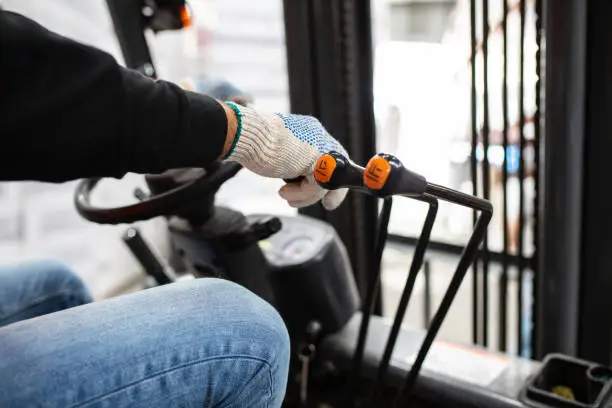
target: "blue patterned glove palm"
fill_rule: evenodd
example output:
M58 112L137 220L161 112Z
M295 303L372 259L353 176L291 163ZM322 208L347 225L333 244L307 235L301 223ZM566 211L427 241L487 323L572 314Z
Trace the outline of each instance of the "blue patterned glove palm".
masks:
M289 115L277 113L284 123L284 127L288 130L299 140L315 148L321 155L332 151L336 151L346 156L348 156L346 151L342 145L328 133L319 120L311 116L299 115Z

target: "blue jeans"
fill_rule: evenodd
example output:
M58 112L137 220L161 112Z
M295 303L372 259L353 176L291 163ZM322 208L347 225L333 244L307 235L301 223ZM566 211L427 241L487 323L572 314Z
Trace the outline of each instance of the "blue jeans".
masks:
M8 269L0 269L0 396L0 407L213 407L217 408L252 407L280 407L284 398L289 360L289 340L283 321L271 306L242 287L227 281L209 278L168 285L94 303L82 282L66 268L57 263L36 263Z

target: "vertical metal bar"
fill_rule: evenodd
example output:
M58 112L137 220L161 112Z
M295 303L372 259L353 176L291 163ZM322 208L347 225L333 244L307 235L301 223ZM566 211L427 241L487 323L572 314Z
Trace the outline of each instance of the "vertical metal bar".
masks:
M525 37L525 0L520 0L520 56L519 61L520 65L519 76L519 132L520 136L518 177L519 179L519 200L518 255L520 262L518 266L517 315L517 351L518 355L522 355L523 325L523 295L524 265L523 261L524 257L524 190L525 164L524 156L525 146L525 138L524 129L525 125L524 102L524 63L525 57L524 53Z
M499 298L498 303L499 319L499 328L498 333L499 337L498 342L498 349L501 351L507 351L507 307L508 295L507 297L508 289L508 274L503 269L501 274L500 274L498 286Z
M541 119L540 112L541 72L541 60L543 53L541 52L542 16L542 0L535 0L536 24L536 73L535 96L534 131L534 166L535 182L534 207L536 210L539 206L539 189L540 181L538 176L540 168L540 153ZM532 262L532 267L534 271L534 283L532 286L532 294L533 299L532 306L532 325L530 357L536 355L535 346L538 334L537 307L538 301L537 294L538 292L537 287L540 282L538 273L537 262ZM534 251L532 258L537 259L538 248L539 222L538 211L534 211Z
M296 2L289 0L283 0L283 15L286 50L286 61L288 74L290 106L293 113L316 116L321 120L321 101L331 99L330 95L321 96L321 89L324 87L320 85L318 63L322 51L316 49L317 38L314 34L314 14L312 2ZM298 213L327 221L327 212L320 206L310 206L300 209ZM333 131L334 135L338 139L338 132ZM355 280L360 281L357 275Z
M316 116L347 150L354 162L365 163L375 152L375 126L373 108L373 82L370 3L356 0L317 0L301 1L283 0L286 50L290 100L292 112ZM334 226L346 247L360 293L364 299L366 293L369 270L374 252L374 240L379 211L377 198L365 195L349 195L343 204L343 211L327 212L319 205L300 209L300 213L325 220Z
M540 222L538 240L537 307L538 334L535 344L534 359L540 359L548 353L559 352L571 355L577 355L578 339L581 330L579 309L587 300L580 297L584 288L581 284L581 275L588 272L583 263L581 246L585 245L584 236L585 194L588 179L585 169L589 162L586 155L588 138L585 133L587 126L587 55L593 55L587 51L588 26L587 17L592 7L592 1L576 0L559 1L548 0L542 2L543 14L543 44L545 56L543 61L541 79L543 83L541 113L544 124L540 138L540 172L538 218ZM592 250L600 249L604 242L593 242ZM602 213L595 213L593 217L602 217ZM596 188L603 192L599 183Z
M503 206L502 204L503 233L502 272L500 278L499 311L499 340L498 346L500 351L506 351L507 347L507 304L508 300L507 291L508 263L508 162L507 158L508 152L508 83L507 79L508 69L508 35L507 30L508 8L507 0L503 0L503 19L502 23L503 41L503 66L502 89L503 140L503 147L504 155L502 172L503 192Z
M394 402L394 408L406 407L410 406L410 401L415 384L425 359L458 291L468 269L477 255L479 245L484 237L485 232L492 215L492 208L485 212L482 212L478 219L473 233L469 240L461 257L459 263L446 292L437 311L433 318L429 329L417 354L417 356L405 381L404 386L399 395Z
M483 141L483 197L489 200L490 178L490 171L488 155L489 145L489 106L488 83L488 50L489 28L489 0L483 0L482 4L483 10L483 44L482 48L483 58L483 131L482 135ZM482 344L488 346L488 294L489 290L488 285L489 260L488 241L488 235L486 230L485 232L482 251L482 266L483 270L482 279Z
M581 197L583 201L583 212L581 241L580 294L579 324L577 344L577 356L608 365L612 362L612 321L607 311L612 310L612 280L609 273L612 268L612 233L612 203L609 198L609 188L605 187L610 185L610 152L612 148L612 139L609 132L612 127L612 83L609 78L612 67L612 27L609 23L612 19L612 3L608 0L590 0L587 7L586 42L584 46L586 53L586 108L584 183Z
M145 26L139 2L131 1L126 2L122 0L106 0L113 24L114 30L118 40L126 66L131 69L137 70L143 74L152 78L156 78L156 72L145 36Z
M438 207L438 199L426 195L418 200L429 203L429 208L415 250L404 289L400 299L392 327L384 350L382 359L378 367L376 380L373 387L373 391L369 400L370 406L375 407L386 375L397 338L411 297L418 274L422 265L426 281L425 297L428 297L428 285L429 263L424 261L425 252L429 243L431 234L436 218ZM429 321L428 317L425 321Z
M306 2L294 2L290 0L283 0L283 19L285 26L284 34L287 49L286 60L288 75L290 104L292 112L317 116L319 111L318 102L320 98L318 94L318 82L316 66L317 55L313 46L314 39L311 32L313 28L312 22L313 18L311 5ZM297 48L301 52L294 52Z
M322 83L326 76L327 88L336 88L345 110L338 111L336 104L333 100L322 101L321 107L329 108L327 117L321 117L327 121L333 121L335 115L341 115L342 129L328 129L345 147L354 161L365 163L374 155L376 149L375 136L376 131L373 107L373 57L371 3L358 0L309 0L315 5L314 12L315 32L325 30L326 23L323 15L330 12L331 21L336 27L331 37L327 37L316 44L318 48L322 47L331 49L329 57L337 60L333 75L320 72ZM368 266L372 261L375 245L374 238L377 224L378 200L372 196L359 194L349 196L344 205L345 211L328 212L326 219L335 226L348 249L354 272L363 278L357 283L361 294L365 294L367 284L363 285L369 273ZM378 315L382 314L382 297L380 293L375 299L374 313ZM344 140L336 135L335 131L343 132ZM321 45L324 40L328 45Z
M424 328L427 330L429 327L431 319L431 285L430 264L427 260L423 265L424 289L424 303L423 307L424 313Z
M471 60L471 130L472 134L471 143L470 166L474 196L478 195L477 159L476 153L478 142L477 111L476 72L476 0L470 0L470 22ZM479 305L479 284L478 261L475 260L473 266L472 295L472 336L474 344L480 344ZM477 215L473 210L473 223L475 223Z
M370 272L366 296L362 309L362 317L355 352L353 358L352 367L349 379L346 406L353 407L357 391L357 381L360 375L367 336L370 318L373 313L380 284L380 277L381 263L388 232L388 226L392 205L392 198L388 198L384 200L375 239L375 251L370 268Z

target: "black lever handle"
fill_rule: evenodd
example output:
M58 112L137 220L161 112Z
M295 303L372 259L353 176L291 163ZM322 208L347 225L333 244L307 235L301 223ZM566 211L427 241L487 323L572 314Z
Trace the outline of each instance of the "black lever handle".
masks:
M364 168L354 163L340 153L332 151L321 156L315 166L314 175L318 184L329 190L341 188L348 188L365 191L369 193L383 198L393 195L402 195L412 197L422 196L426 191L428 183L424 177L407 169L397 157L389 154L379 154L370 159L366 167Z
M172 282L172 280L167 274L163 266L156 256L142 237L138 229L133 227L130 227L123 236L124 241L132 253L143 267L148 275L153 277L158 284L161 285L167 284Z
M315 165L314 174L315 179L319 185L328 190L333 190L343 188L347 188L363 190L363 180L364 168L354 163L338 152L333 151L321 156Z
M281 230L282 226L281 220L277 217L269 217L269 218L261 220L249 225L246 229L226 235L223 241L225 244L227 249L234 251L242 250L255 243L267 238Z
M363 182L370 190L374 194L381 197L386 197L392 195L401 195L411 197L418 197L423 195L426 191L428 184L425 177L407 169L399 159L393 155L381 153L371 158L368 163L365 169Z

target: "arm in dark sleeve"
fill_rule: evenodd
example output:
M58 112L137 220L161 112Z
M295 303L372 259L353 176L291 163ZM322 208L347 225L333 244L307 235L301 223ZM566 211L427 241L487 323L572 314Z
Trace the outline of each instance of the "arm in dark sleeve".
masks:
M227 132L227 119L223 107L210 97L185 91L173 84L162 81L155 82L135 72L119 66L109 54L57 35L20 15L0 10L0 180L34 180L58 182L85 177L122 177L126 172L157 173L173 168L188 167L205 167L219 157L223 149Z

